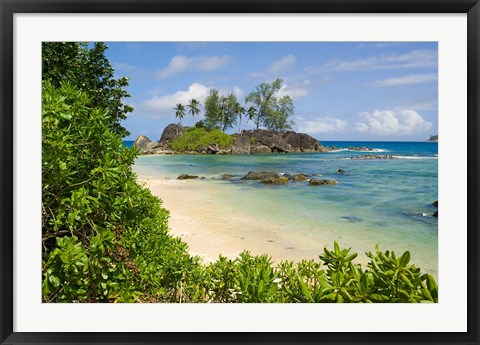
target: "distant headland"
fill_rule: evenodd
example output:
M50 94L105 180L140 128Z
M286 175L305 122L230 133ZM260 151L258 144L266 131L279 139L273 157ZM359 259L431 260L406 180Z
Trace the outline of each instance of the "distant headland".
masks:
M429 142L436 143L438 142L438 135L431 135L429 139L425 142Z

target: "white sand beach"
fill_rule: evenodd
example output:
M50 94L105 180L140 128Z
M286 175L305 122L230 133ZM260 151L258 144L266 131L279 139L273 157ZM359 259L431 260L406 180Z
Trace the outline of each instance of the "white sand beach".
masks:
M149 177L140 175L138 179L139 183L149 188L155 196L159 197L163 202L163 206L170 211L169 226L173 235L181 237L189 246L191 254L200 256L206 263L215 261L220 254L233 259L244 250L248 250L253 254L259 254L268 253L276 263L285 260L300 261L304 259L313 259L318 260L318 255L322 253L325 246L332 248L334 238L327 238L323 241L317 239L308 234L301 231L292 233L290 224L282 224L258 215L246 214L243 210L228 202L228 198L221 194L226 192L221 188L215 188L215 181L189 180L178 180L170 178ZM359 262L365 263L367 258L363 255L359 255ZM288 227L290 231L285 231L284 227Z
M266 253L271 256L276 263L285 260L299 261L303 259L318 259L318 255L323 251L323 245L300 233L295 236L281 232L281 224L273 223L266 219L250 214L244 214L238 209L228 203L222 203L222 190L215 188L211 181L163 179L143 177L139 177L138 181L150 189L154 195L163 200L163 206L170 211L169 225L173 235L181 237L190 247L190 253L202 257L205 262L211 262L216 260L220 254L229 258L234 258L245 249L249 250L253 254L261 254ZM324 245L332 245L330 242Z

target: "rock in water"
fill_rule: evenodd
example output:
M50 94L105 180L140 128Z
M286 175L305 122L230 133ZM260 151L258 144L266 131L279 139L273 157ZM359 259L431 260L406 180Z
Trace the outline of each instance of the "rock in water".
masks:
M356 156L352 156L351 159L363 159L367 160L370 159L374 160L387 159L398 159L397 157L390 155L380 155L368 154L366 155Z
M292 176L291 179L292 180L295 182L299 182L306 181L308 179L306 174L296 174Z
M258 172L260 173L254 172L249 172L246 176L242 177L242 179L247 180L260 180L268 178L277 178L278 176L278 174L274 172Z
M438 210L434 212L432 216L438 218Z
M345 174L346 172L346 171L342 169L338 169L337 173L340 174Z
M200 177L199 176L186 174L182 174L177 177L178 180L192 179L196 179Z
M274 185L283 184L287 184L288 182L288 178L283 176L278 176L280 177L267 177L261 180L260 182L263 184L276 184Z
M333 180L329 180L323 179L324 180L314 179L310 179L309 184L312 185L336 185L337 183L337 182Z
M432 205L438 208L438 200L437 200L433 202Z
M178 124L169 124L163 131L160 140L159 144L162 148L163 147L167 146L172 141L183 135L184 131L184 129L182 125Z

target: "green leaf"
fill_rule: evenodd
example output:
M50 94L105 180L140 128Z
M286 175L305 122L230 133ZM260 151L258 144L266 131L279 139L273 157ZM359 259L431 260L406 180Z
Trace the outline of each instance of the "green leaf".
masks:
M49 277L48 278L50 283L55 287L59 287L60 285L60 279L57 277L53 275L49 275Z
M410 252L408 251L406 251L401 257L399 261L400 268L401 267L406 267L410 260Z
M307 299L308 301L313 302L315 302L314 301L309 290L307 286L300 276L297 276L297 279L300 287L303 294Z

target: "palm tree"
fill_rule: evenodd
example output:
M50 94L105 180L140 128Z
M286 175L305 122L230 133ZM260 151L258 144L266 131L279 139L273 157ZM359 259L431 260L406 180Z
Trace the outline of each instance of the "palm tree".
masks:
M176 112L175 116L179 119L181 125L181 121L185 114L185 110L184 106L180 103L178 103L174 109Z
M238 116L239 122L238 129L238 133L240 134L242 118L246 111L246 109L245 108L241 106L239 102L235 102L233 108L233 112Z
M228 104L228 98L224 96L221 96L220 101L220 110L221 128L224 133L225 131L225 120L226 112Z
M249 120L253 120L255 118L256 114L256 108L252 106L247 110L247 120L245 124L244 129L246 128L246 124L247 125Z
M193 119L195 115L199 114L200 110L198 107L200 103L199 101L195 99L192 99L188 102L190 103L186 106L189 108L189 113L192 115Z

